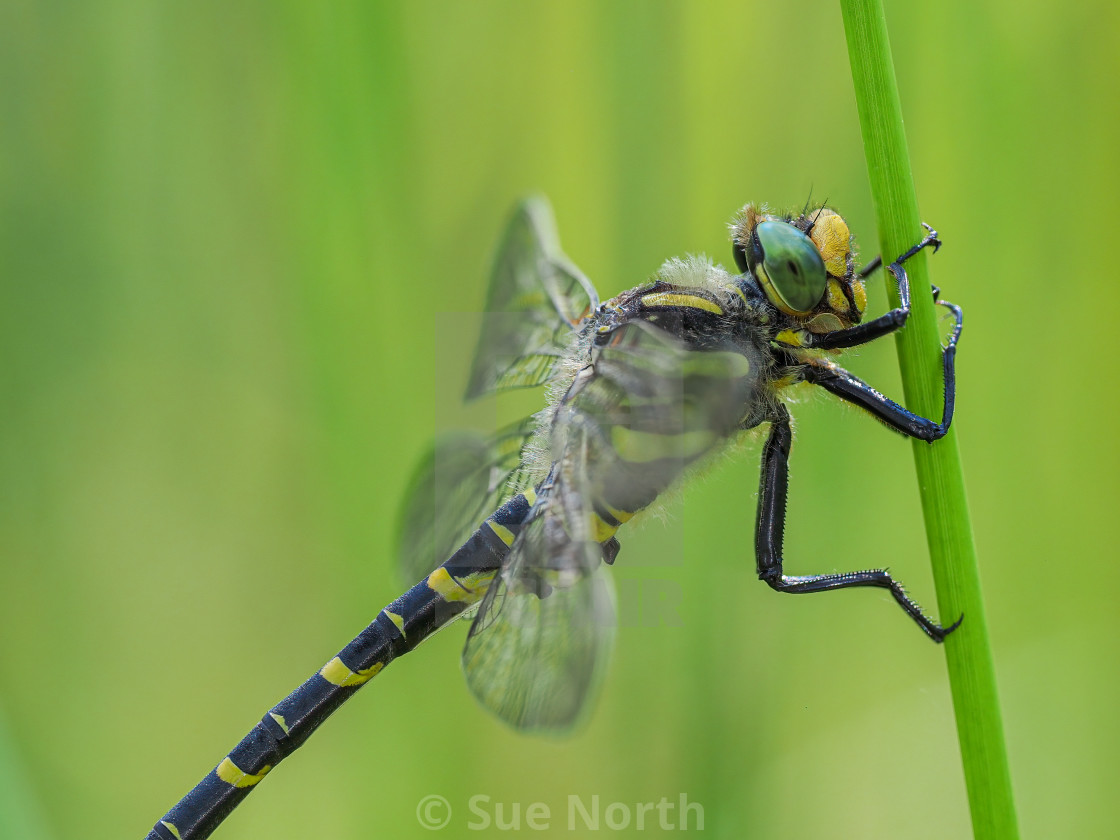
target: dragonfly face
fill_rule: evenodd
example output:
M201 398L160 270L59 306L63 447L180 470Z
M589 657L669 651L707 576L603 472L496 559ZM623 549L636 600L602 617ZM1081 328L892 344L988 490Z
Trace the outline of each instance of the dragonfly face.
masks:
M793 318L797 326L818 334L847 328L860 322L866 305L866 294L862 277L855 274L850 232L842 217L832 209L823 207L796 217L772 215L753 205L746 205L731 225L736 263L744 274L749 274L779 311Z

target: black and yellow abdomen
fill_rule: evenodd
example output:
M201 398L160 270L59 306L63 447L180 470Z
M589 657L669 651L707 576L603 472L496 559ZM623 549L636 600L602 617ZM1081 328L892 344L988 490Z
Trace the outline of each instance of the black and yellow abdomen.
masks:
M445 563L382 610L371 624L307 681L277 704L189 794L167 813L148 835L149 840L180 840L206 837L277 764L301 746L320 724L394 659L405 654L482 599L528 514L536 494L530 489L508 501L489 517Z

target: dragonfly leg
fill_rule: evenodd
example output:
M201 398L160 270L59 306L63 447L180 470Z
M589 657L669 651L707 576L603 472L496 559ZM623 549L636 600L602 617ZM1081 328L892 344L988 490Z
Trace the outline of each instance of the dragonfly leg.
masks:
M943 438L952 422L955 405L955 357L956 347L962 328L963 318L960 306L939 299L937 303L949 309L955 318L954 328L942 353L943 367L943 404L941 422L920 416L897 404L857 377L829 360L815 360L806 365L804 374L805 380L817 384L839 397L863 408L890 427L910 437L930 442Z
M858 279L864 280L877 270L882 266L882 257L877 255L860 270L857 275Z
M758 577L777 591L793 594L803 594L855 587L876 587L888 589L896 601L934 642L940 642L960 624L963 616L948 627L943 627L926 616L916 602L909 598L901 584L884 569L818 575L794 576L784 574L782 552L788 484L788 460L792 437L788 411L783 406L777 415L771 419L770 433L763 452L756 529L756 553Z
M936 231L926 225L927 235L887 267L896 280L900 302L898 307L866 323L828 333L812 336L807 346L822 349L836 349L856 346L878 338L900 329L905 323L910 313L911 301L909 278L903 266L904 262L925 248L932 246L935 252L941 244ZM881 258L877 256L861 270L859 277L863 279L883 264Z

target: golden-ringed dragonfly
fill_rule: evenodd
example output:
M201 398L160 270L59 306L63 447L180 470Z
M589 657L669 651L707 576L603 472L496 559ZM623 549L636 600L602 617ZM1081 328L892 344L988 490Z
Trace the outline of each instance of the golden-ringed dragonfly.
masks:
M788 386L808 382L860 407L903 435L931 442L945 436L954 411L954 357L962 325L961 308L940 299L955 322L943 350L944 401L940 421L913 414L836 364L829 354L900 330L909 315L911 292L903 263L924 248L941 245L934 230L886 267L898 285L899 307L864 323L865 279L882 264L878 257L857 273L848 225L827 206L779 215L750 204L730 224L736 273L699 257L668 260L651 280L601 304L591 283L560 251L549 205L533 198L517 206L497 253L482 330L466 393L468 399L512 388L547 386L547 401L541 412L492 436L453 436L440 441L418 471L405 504L400 541L400 564L420 582L381 611L372 623L306 682L270 710L246 737L152 829L149 838L197 840L206 836L280 761L299 747L328 716L382 669L459 616L474 614L462 658L468 685L481 704L521 730L562 730L577 720L608 652L614 622L612 593L605 569L620 551L615 532L697 463L710 457L740 432L767 423L755 533L757 575L778 592L799 594L855 587L883 587L928 636L939 643L959 622L945 628L929 619L886 570L787 576L782 551L792 433L783 393Z

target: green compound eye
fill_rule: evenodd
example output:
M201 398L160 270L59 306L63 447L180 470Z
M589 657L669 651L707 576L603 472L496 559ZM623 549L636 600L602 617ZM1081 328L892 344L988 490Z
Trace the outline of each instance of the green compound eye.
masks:
M782 222L766 221L757 225L754 232L762 252L761 263L755 266L756 273L773 303L790 314L802 314L810 311L823 299L826 290L827 276L825 265L817 248L809 238L791 225Z

